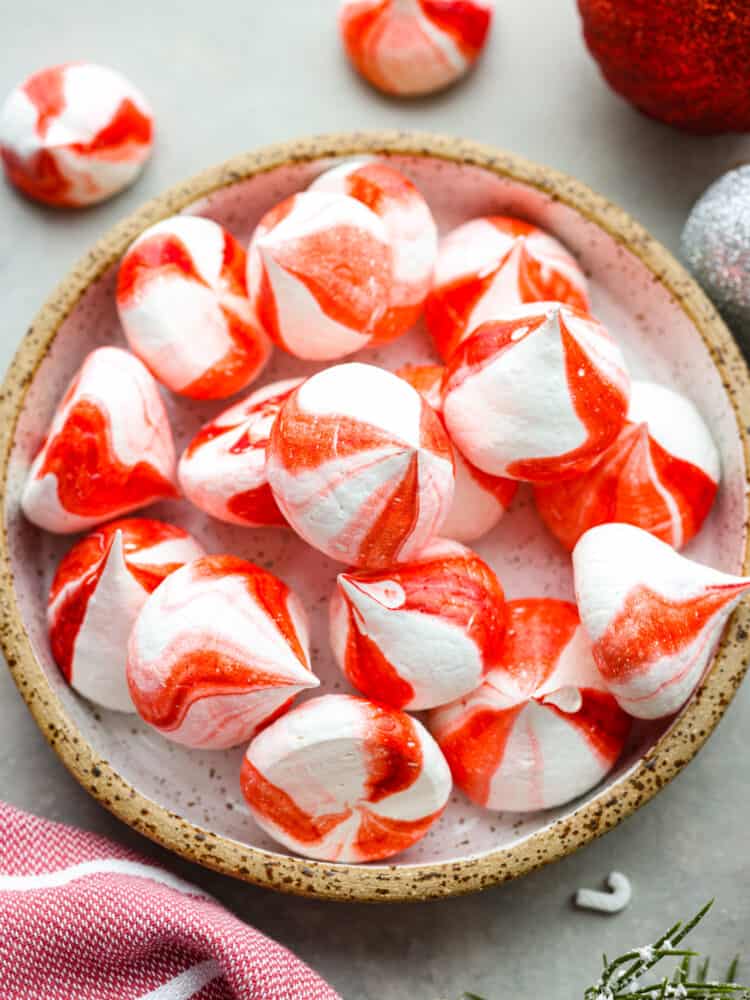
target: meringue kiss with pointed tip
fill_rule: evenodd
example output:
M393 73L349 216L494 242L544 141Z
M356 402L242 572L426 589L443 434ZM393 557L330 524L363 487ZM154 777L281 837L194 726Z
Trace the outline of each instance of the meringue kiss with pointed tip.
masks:
M248 252L247 276L250 299L257 316L273 341L297 358L319 361L338 359L388 337L390 330L389 311L393 288L393 253L385 224L367 205L345 194L309 191L291 196L264 216L254 234Z
M374 366L352 363L321 370L298 387L283 405L271 432L266 471L275 499L290 525L305 541L336 560L360 567L375 569L410 560L438 533L450 510L454 486L452 447L439 418L414 388L395 375Z
M404 176L375 157L357 157L326 171L311 184L308 190L349 195L369 207L384 222L393 253L393 279L388 314L390 329L381 328L380 339L395 338L412 327L419 317L431 285L437 252L438 238L436 225L426 201L417 188Z
M602 678L623 709L637 718L652 719L672 715L685 704L703 677L727 619L750 586L750 579L728 575L682 556L665 543L640 528L625 524L607 524L592 528L583 535L573 552L575 587L581 619L593 641L593 653Z
M535 494L537 507L544 522L563 545L571 551L584 532L595 525L614 522L629 523L648 531L677 549L682 548L700 529L715 499L720 477L720 461L717 449L702 418L690 400L668 388L651 382L633 381L627 422L614 442L590 470L573 479L537 488Z
M518 489L517 481L484 473L465 459L454 445L455 486L453 502L448 516L441 529L441 535L462 542L470 542L482 537L496 525L510 506ZM407 365L395 373L415 387L440 416L442 412L441 390L445 367L440 365Z
M478 58L485 45L490 28L494 9L494 0L342 0L339 15L339 28L345 49L352 63L363 77L382 92L407 97L428 94L445 88L463 76Z
M452 785L449 769L435 741L419 722L402 712L349 695L330 695L310 700L280 718L256 737L247 749L241 772L241 788L254 819L271 837L290 849L313 859L342 862L362 862L382 860L407 849L424 835L444 810Z
M459 345L480 325L488 321L506 318L507 312L520 305L541 301L557 301L588 312L587 281L577 262L559 241L534 225L513 217L491 216L472 220L458 227L440 241L433 287L426 303L425 319L439 354L447 360Z
M186 498L200 509L221 521L252 527L278 526L286 524L271 491L266 474L266 455L271 429L283 403L303 380L291 379L267 385L231 407L202 427L184 451L178 466L179 481Z
M263 726L288 708L296 694L319 683L310 668L306 614L299 600L279 578L255 565L235 557L219 555L197 559L169 576L145 603L132 630L128 650L127 677L131 696L140 716L169 739L189 747L205 749L224 749L246 742Z
M48 605L48 628L53 655L65 678L79 694L106 708L123 712L135 712L126 681L127 643L135 620L147 598L170 573L204 554L201 547L186 531L166 523L149 519L132 518L116 521L96 530L77 543L61 560L51 587Z
M448 363L443 392L443 417L450 437L464 456L481 470L494 475L541 483L567 479L591 467L617 436L625 423L630 393L630 381L621 351L601 324L588 315L558 303L541 303L517 308L512 318L483 324L455 352Z
M212 220L195 216L181 215L161 221L143 232L127 251L119 267L116 297L118 312L129 345L159 381L178 394L199 399L225 398L243 389L256 378L270 357L271 341L255 319L247 296L245 251L229 232Z
M54 533L75 533L162 499L177 497L175 482L175 451L169 422L156 382L142 363L129 352L113 347L100 347L89 354L71 383L54 414L46 437L31 465L22 496L22 508L28 520Z
M593 660L591 646L573 603L547 598L513 600L507 604L508 625L503 653L480 687L463 699L430 713L429 726L449 762L455 783L476 803L489 809L525 812L562 805L591 789L611 770L622 752L630 730L630 720L604 686Z
M366 696L398 708L417 711L445 704L474 690L501 653L505 631L505 605L502 587L490 567L472 552L456 542L439 539L430 543L412 562L381 571L344 573L339 576L330 607L331 644L337 661L350 682Z
M104 200L132 183L141 171L152 150L153 140L153 122L152 113L143 95L121 74L109 68L84 62L53 66L36 72L11 91L0 110L0 154L8 179L29 197L54 206L81 207Z

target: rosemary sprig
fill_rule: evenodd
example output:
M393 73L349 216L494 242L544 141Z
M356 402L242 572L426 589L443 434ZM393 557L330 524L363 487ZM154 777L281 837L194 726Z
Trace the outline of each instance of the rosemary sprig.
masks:
M693 974L694 960L699 957L695 951L677 947L701 921L712 906L710 902L686 923L678 922L668 929L654 944L632 950L610 962L604 957L602 974L598 982L585 991L584 1000L707 1000L724 997L736 1000L750 1000L750 989L735 982L739 959L733 961L724 980L715 982L708 980L708 959ZM643 977L664 958L681 958L673 973L647 985L643 985Z
M709 958L698 964L696 951L677 947L704 918L713 904L712 900L686 923L678 922L671 927L653 944L631 950L611 961L603 955L603 972L598 982L586 990L583 1000L718 1000L750 1000L750 988L735 982L739 963L739 956L733 960L723 981L708 980ZM680 958L673 973L649 984L643 984L643 977L665 958ZM460 1000L484 1000L474 993L464 993Z

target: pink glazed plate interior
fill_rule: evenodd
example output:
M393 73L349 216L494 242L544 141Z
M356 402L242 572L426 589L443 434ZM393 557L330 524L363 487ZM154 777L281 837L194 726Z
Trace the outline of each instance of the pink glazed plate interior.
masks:
M641 724L624 759L606 781L582 800L552 811L523 814L484 812L456 791L442 819L422 841L387 865L326 865L288 856L252 822L237 783L242 748L221 752L190 751L164 739L137 718L94 708L66 686L50 655L45 626L46 595L54 568L72 540L43 533L25 521L18 510L23 479L65 386L88 352L103 344L125 345L114 307L115 264L86 289L60 326L26 393L12 439L5 498L8 548L18 612L48 688L35 685L36 717L57 720L52 728L68 749L61 754L82 783L132 825L182 854L240 877L288 890L338 898L421 898L470 890L521 873L572 849L611 826L639 804L632 785L634 772L663 769L662 785L681 765L673 745L662 763L654 749L672 723ZM722 457L723 479L719 497L703 531L686 554L728 572L741 572L745 548L746 509L744 444L727 381L744 379L744 369L727 379L686 309L651 272L640 256L571 204L511 175L513 158L505 158L502 175L463 156L446 159L437 147L428 155L392 155L392 162L425 194L442 232L484 214L516 214L551 231L575 253L590 281L593 311L619 339L634 377L659 381L691 397L711 427ZM297 590L311 615L313 663L326 692L348 689L333 661L327 635L327 607L338 566L283 529L252 530L218 523L183 501L161 504L147 513L175 522L195 534L209 552L231 552L272 570ZM474 547L497 571L508 597L543 596L573 598L570 559L543 527L524 488L499 526ZM182 210L216 219L246 244L261 216L280 199L303 189L333 161L328 157L286 163L222 186ZM357 356L388 368L435 359L422 326L395 343ZM203 422L227 406L226 400L206 405L165 394L179 450ZM256 385L313 372L318 366L296 360L279 349ZM723 706L742 673L736 663L723 680ZM588 194L595 207L607 204L572 181L579 206ZM723 708L687 741L700 745ZM169 214L175 200L151 203L151 217ZM696 301L704 303L711 322L721 327L691 281L682 275ZM679 269L660 248L656 248L679 274ZM697 746L683 751L687 761ZM650 785L641 801L657 790Z

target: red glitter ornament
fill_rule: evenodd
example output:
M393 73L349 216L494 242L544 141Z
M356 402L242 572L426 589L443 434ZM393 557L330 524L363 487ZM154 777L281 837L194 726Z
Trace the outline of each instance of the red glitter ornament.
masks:
M586 42L610 85L643 112L668 124L698 133L750 130L750 1L742 0L578 0Z

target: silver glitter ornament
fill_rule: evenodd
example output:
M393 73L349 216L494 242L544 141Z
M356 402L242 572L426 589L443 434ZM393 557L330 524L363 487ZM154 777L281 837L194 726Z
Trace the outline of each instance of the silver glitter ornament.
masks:
M727 173L711 185L694 205L682 233L681 252L683 259L719 310L746 352L750 354L750 165L745 165Z

